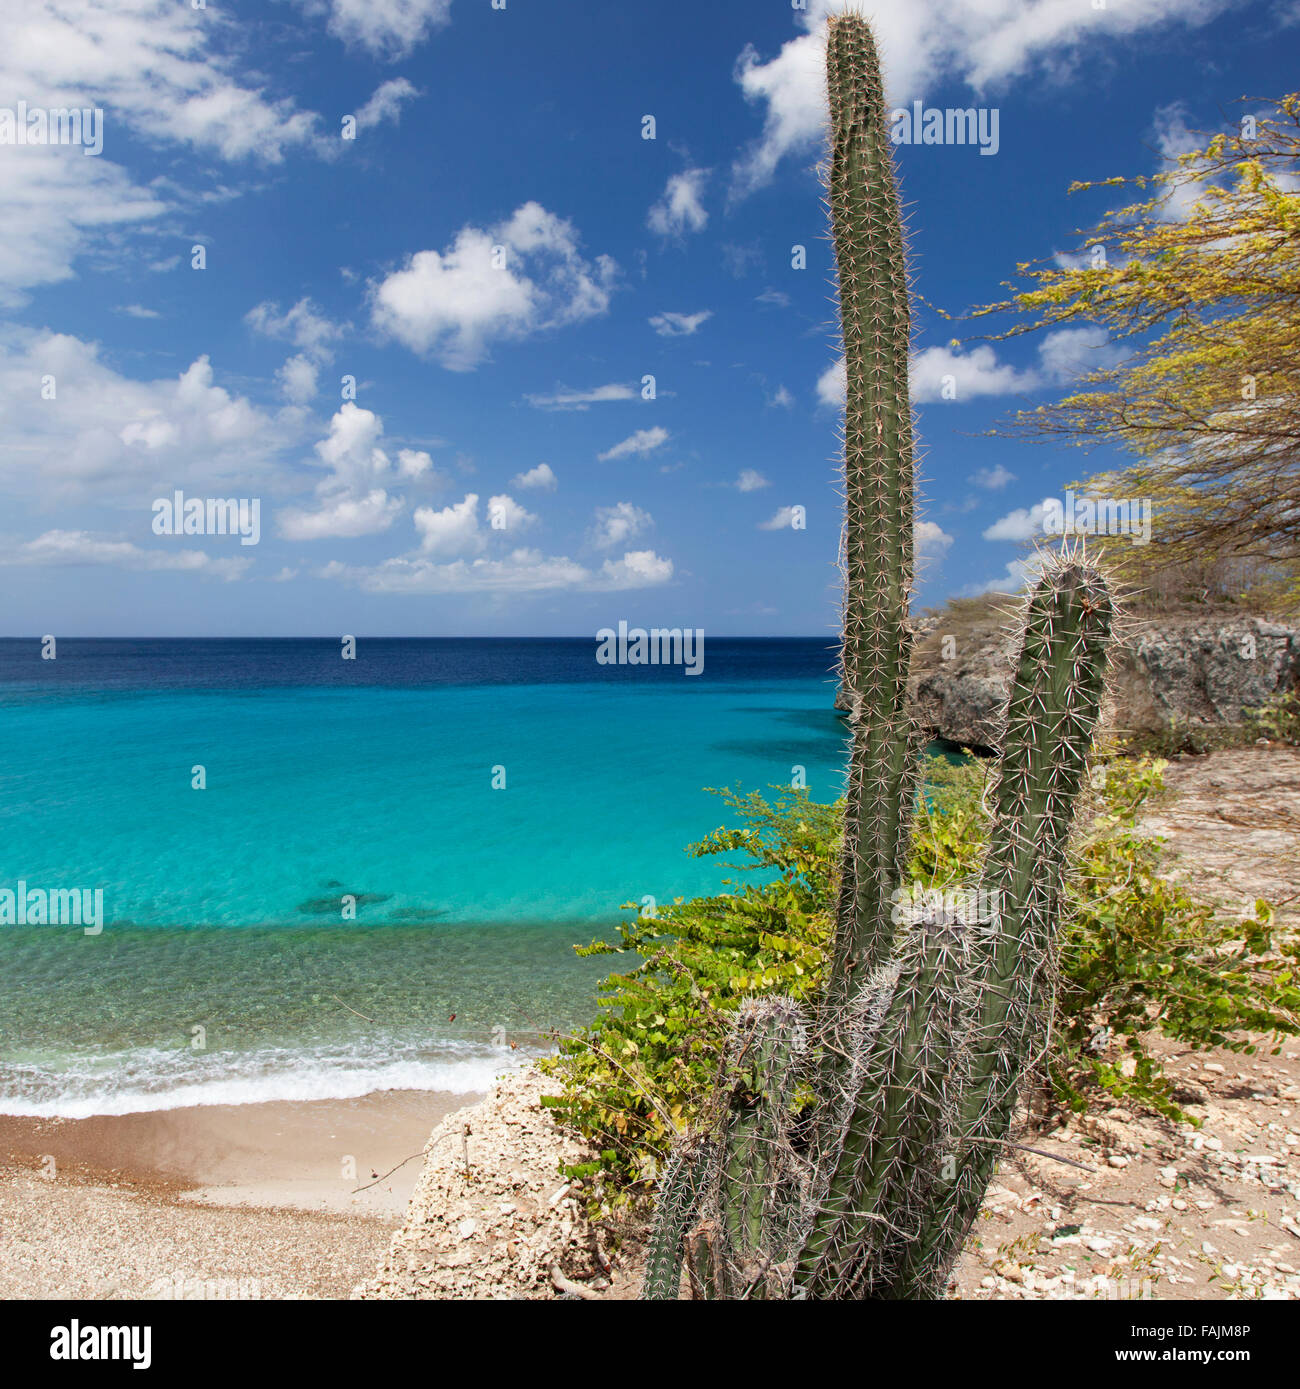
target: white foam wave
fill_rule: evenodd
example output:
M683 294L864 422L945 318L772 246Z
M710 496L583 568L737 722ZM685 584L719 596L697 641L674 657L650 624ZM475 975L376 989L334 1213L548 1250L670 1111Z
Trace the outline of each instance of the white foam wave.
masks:
M198 1106L356 1098L383 1090L431 1090L462 1094L486 1090L500 1076L529 1058L522 1051L451 1045L413 1054L410 1046L386 1055L374 1048L318 1052L271 1049L245 1053L214 1053L206 1062L195 1059L198 1054L148 1049L108 1056L76 1058L57 1065L0 1065L0 1113L20 1117L77 1119Z

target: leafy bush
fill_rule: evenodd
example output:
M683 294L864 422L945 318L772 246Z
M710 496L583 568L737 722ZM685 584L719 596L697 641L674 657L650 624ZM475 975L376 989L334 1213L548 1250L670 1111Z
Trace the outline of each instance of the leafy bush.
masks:
M559 1058L542 1064L564 1076L565 1092L554 1104L565 1120L601 1144L601 1166L623 1184L654 1183L659 1159L677 1131L688 1125L712 1089L725 1040L727 1015L747 996L778 993L801 997L817 984L830 934L830 911L838 868L839 808L812 802L802 791L784 793L772 804L757 792L745 796L721 792L743 821L741 829L719 829L687 850L694 857L742 853L751 861L736 867L767 876L763 883L723 880L731 893L675 902L652 917L621 923L617 942L598 941L576 949L580 955L632 955L640 958L630 971L612 973L604 982L597 1021L561 1045Z
M675 1134L689 1125L715 1084L730 1012L747 996L780 993L803 997L817 987L830 938L838 872L840 806L818 805L801 792L785 792L770 802L760 794L723 794L743 823L740 829L720 829L688 849L694 857L743 853L750 861L734 866L762 875L762 881L727 880L728 894L675 902L656 918L623 922L616 942L593 941L580 955L636 955L634 967L607 977L594 1024L561 1043L560 1056L542 1064L563 1078L564 1092L550 1102L562 1118L598 1143L601 1160L569 1175L609 1174L624 1192L648 1189ZM1269 905L1259 901L1246 919L1222 916L1158 874L1160 843L1140 834L1136 822L1146 799L1161 788L1162 761L1116 760L1099 769L1095 804L1083 812L1063 931L1052 1050L1043 1069L1055 1102L1083 1110L1097 1094L1124 1098L1171 1116L1181 1116L1169 1083L1144 1038L1154 1030L1193 1046L1253 1052L1252 1034L1295 1035L1300 992L1294 981L1300 948L1276 940ZM976 880L988 824L983 802L985 767L974 760L956 766L933 758L912 841L913 880L924 888L950 888Z
M1276 695L1263 706L1251 711L1254 724L1260 736L1295 746L1300 746L1300 691L1292 690Z
M1254 725L1249 723L1222 724L1194 723L1174 716L1160 727L1132 734L1124 739L1124 750L1128 755L1141 756L1159 760L1187 756L1201 756L1214 752L1252 746L1259 735Z
M1273 1041L1297 1032L1300 992L1294 981L1300 946L1276 939L1270 905L1257 900L1250 915L1235 918L1194 900L1185 889L1159 875L1160 844L1137 829L1138 815L1149 796L1162 788L1162 761L1114 762L1103 768L1104 786L1095 818L1079 839L1063 943L1054 1048L1047 1069L1055 1095L1076 1110L1087 1108L1089 1087L1130 1099L1174 1118L1184 1117L1173 1099L1171 1085L1143 1040L1152 1030L1197 1048L1212 1047L1253 1054L1252 1033L1271 1034Z

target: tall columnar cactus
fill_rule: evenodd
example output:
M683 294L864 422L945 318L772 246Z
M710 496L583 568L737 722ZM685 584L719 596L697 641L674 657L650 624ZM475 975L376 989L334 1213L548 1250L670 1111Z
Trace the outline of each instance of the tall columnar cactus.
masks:
M902 220L892 168L877 56L869 28L862 21L831 22L828 41L827 78L831 116L830 197L838 275L845 376L844 467L846 514L842 550L845 583L841 682L851 701L853 748L833 980L839 989L850 985L888 957L893 934L891 894L900 879L907 850L907 816L914 793L915 759L904 706L912 640L907 611L913 575L913 425L908 390L910 313Z
M1073 554L1047 558L1025 613L1022 645L1011 693L980 901L995 908L986 920L969 920L939 911L899 912L916 790L917 738L904 706L912 638L908 614L912 578L913 446L908 386L909 314L902 227L890 156L878 60L866 21L845 14L828 22L828 78L831 115L830 198L838 269L846 378L843 683L851 704L852 742L834 948L822 1000L806 1023L786 999L748 1006L737 1020L711 1116L678 1152L665 1182L645 1290L647 1297L676 1297L685 1261L695 1293L708 1297L927 1297L940 1295L1009 1132L1021 1080L1043 1040L1070 825L1100 707L1112 608L1101 576ZM793 1115L800 1084L816 1098L811 1111Z

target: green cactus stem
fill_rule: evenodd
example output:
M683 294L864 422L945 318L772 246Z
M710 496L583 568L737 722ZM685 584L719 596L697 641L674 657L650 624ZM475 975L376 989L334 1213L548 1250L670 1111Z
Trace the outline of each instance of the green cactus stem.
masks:
M846 387L844 431L845 521L842 550L845 581L842 680L850 699L853 738L844 830L843 868L837 919L832 998L845 997L888 956L893 934L891 901L906 855L906 827L915 794L915 768L905 704L912 635L908 617L913 567L913 425L908 389L910 318L903 227L893 172L879 62L869 27L855 15L830 19L827 60L831 123L829 194L836 254Z
M804 1048L805 1021L796 1004L786 997L751 1001L743 1006L733 1032L724 1080L728 1103L721 1146L722 1162L718 1217L730 1258L721 1273L726 1285L715 1290L717 1296L762 1299L780 1284L800 1194L797 1168L789 1140L794 1121L800 1055Z
M661 1186L647 1250L641 1297L645 1300L675 1300L679 1297L681 1278L686 1255L685 1244L688 1233L695 1222L706 1175L710 1165L706 1145L695 1142L680 1144L670 1157Z
M851 1079L856 1089L837 1163L820 1203L799 1263L799 1285L803 1295L815 1298L854 1297L879 1293L898 1254L922 1227L932 1191L943 1182L943 1165L954 1151L964 1068L964 1042L969 945L966 925L929 914L911 926L900 946L898 962L875 983L882 995L874 1007L884 1015L869 1023L862 1044L863 1063Z
M1050 562L1027 605L1022 646L1009 701L991 833L983 873L983 890L997 906L998 919L980 932L983 959L978 974L979 1006L972 1024L972 1070L963 1100L964 1147L953 1181L901 1268L895 1296L936 1296L975 1217L1010 1127L1023 1074L1043 1044L1072 818L1087 773L1089 753L1103 698L1107 651L1114 615L1112 599L1103 578L1087 565L1069 557Z

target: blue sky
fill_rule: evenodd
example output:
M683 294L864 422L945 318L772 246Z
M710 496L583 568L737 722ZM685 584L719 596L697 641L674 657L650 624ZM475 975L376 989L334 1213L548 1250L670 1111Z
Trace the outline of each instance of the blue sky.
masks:
M277 0L259 4L157 0L29 0L5 21L0 108L101 107L104 149L0 144L0 630L12 635L588 634L622 620L732 634L831 634L837 625L836 409L830 248L815 166L821 153L820 34L833 0L658 0L645 6L581 0ZM1196 129L1223 127L1239 98L1276 96L1293 84L1300 6L1216 0L913 0L875 7L892 104L997 109L999 149L922 144L898 148L919 294L950 313L993 298L1018 261L1066 253L1105 200L1065 193L1071 180L1152 171ZM1048 445L979 437L1021 402L1048 398L1109 348L1094 334L952 348L955 326L918 304L913 382L924 446L921 602L1013 583L1031 508L1089 465ZM154 501L184 496L258 499L261 537L156 534Z

